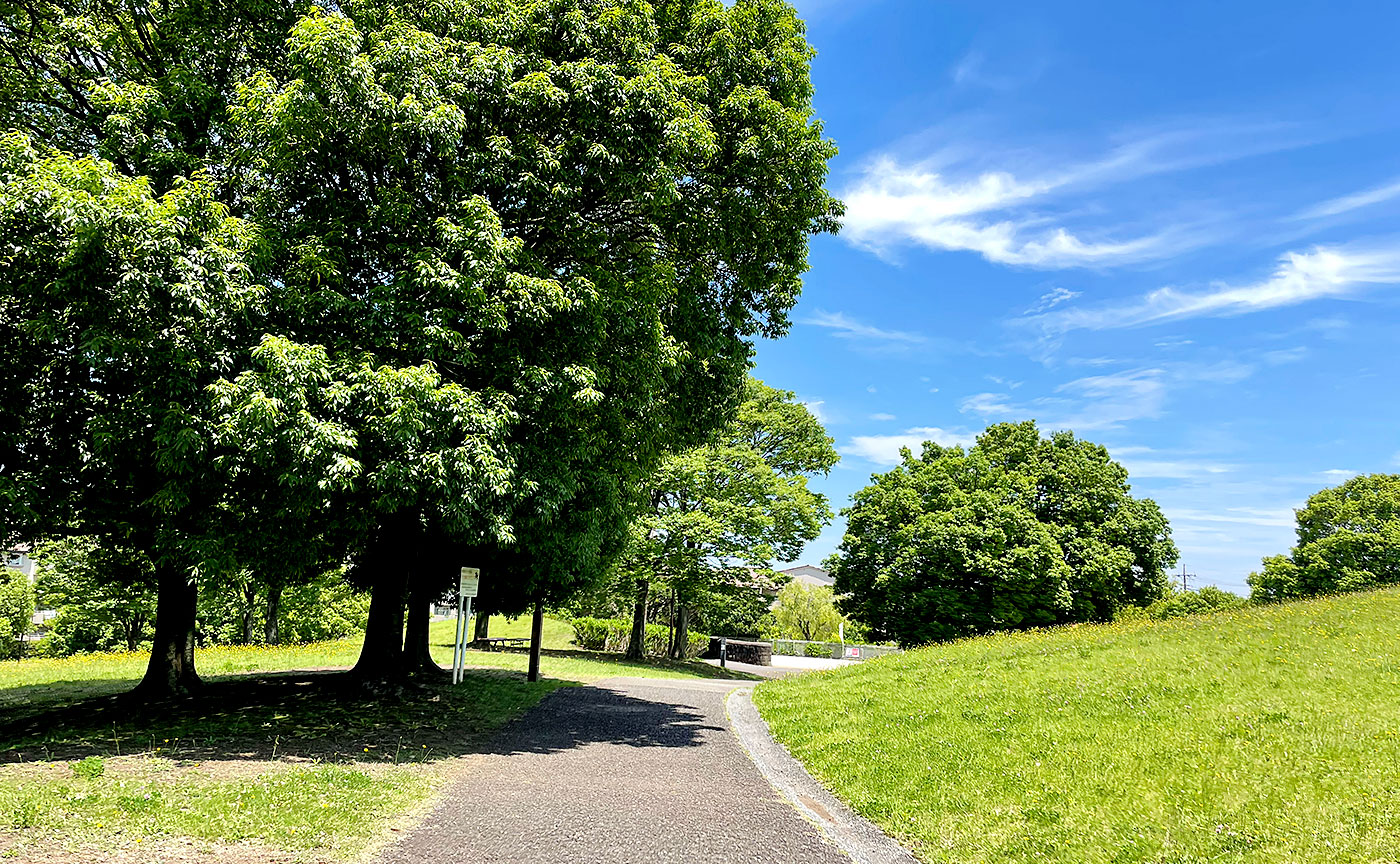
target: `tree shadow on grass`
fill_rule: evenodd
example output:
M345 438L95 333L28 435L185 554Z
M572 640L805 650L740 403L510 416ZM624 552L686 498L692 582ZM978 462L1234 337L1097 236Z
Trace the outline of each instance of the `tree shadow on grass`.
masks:
M0 763L148 753L176 760L297 760L395 762L430 762L476 750L486 735L529 709L554 690L577 683L552 679L528 684L518 672L473 668L461 686L434 680L390 696L371 695L345 672L297 672L250 675L210 681L193 698L142 704L123 694L8 710L0 724Z

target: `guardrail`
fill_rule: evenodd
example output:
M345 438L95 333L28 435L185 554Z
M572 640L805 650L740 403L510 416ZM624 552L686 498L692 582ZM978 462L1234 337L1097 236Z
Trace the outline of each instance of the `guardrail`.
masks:
M902 653L901 649L889 646L882 646L853 643L838 643L795 640L773 640L773 654L784 656L802 656L841 659L863 660L894 653Z

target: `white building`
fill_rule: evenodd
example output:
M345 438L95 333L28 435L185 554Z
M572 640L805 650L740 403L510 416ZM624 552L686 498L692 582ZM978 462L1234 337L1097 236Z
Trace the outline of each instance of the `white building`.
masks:
M19 570L33 583L36 566L30 554L32 550L28 544L22 544L7 551L5 557L5 566L11 569Z
M822 568L811 565L801 565L779 571L779 573L791 577L792 581L811 586L833 588L834 580L830 573Z

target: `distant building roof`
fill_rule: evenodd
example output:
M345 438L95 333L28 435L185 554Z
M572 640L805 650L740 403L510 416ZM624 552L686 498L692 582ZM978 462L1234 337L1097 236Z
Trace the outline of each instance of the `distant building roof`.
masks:
M800 565L795 567L785 569L779 572L791 577L793 581L813 586L832 587L834 580L830 573L822 568L811 565Z

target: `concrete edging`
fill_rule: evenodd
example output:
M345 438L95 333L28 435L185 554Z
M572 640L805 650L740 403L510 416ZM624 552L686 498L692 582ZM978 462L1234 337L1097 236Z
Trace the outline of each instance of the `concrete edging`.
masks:
M913 855L869 821L852 811L818 783L794 757L772 738L767 725L751 701L751 688L739 688L730 693L726 701L726 710L732 730L743 749L775 791L824 833L829 840L859 864L919 864Z

